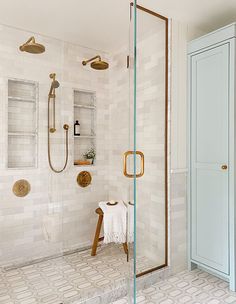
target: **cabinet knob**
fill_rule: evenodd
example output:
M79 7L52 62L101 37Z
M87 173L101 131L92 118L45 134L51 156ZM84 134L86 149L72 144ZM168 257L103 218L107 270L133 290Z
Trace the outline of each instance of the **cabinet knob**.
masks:
M223 170L227 170L228 166L227 168L227 165L222 165L221 168Z

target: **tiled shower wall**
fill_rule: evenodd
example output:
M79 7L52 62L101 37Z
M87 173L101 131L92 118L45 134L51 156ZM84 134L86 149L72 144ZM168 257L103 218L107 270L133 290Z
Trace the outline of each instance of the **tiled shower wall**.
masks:
M145 173L143 177L137 180L137 254L140 256L147 256L153 263L153 268L165 263L165 201L164 176L164 145L165 101L165 31L164 22L157 22L155 27L152 31L148 30L145 34L145 38L138 36L137 59L138 57L137 70L137 149L143 152L145 156ZM125 201L133 199L133 180L124 177L121 170L122 162L122 156L125 151L133 150L133 101L132 90L133 72L132 68L124 73L124 68L126 64L127 49L121 47L112 58L113 65L110 73L111 89L110 124L112 132L110 140L109 191L109 196L123 199ZM137 165L139 165L139 158L137 158ZM129 93L130 88L130 99L128 98ZM130 83L129 80L129 71L130 73ZM137 168L137 173L140 169L141 168ZM132 57L130 61L132 65Z
M109 101L109 71L100 72L93 70L89 67L83 67L81 63L83 59L93 57L98 51L85 48L42 36L36 35L37 40L46 46L45 54L35 55L19 52L18 47L32 35L29 33L1 25L0 30L0 105L1 109L0 114L0 205L0 265L19 263L56 254L66 250L90 245L93 237L97 219L95 212L98 202L108 198L108 155ZM12 78L35 81L39 83L38 124L38 165L37 169L13 170L6 169L7 161L7 78ZM97 114L96 118L97 126L97 157L96 166L83 168L73 166L73 89L91 90L96 91ZM49 170L47 155L47 96L51 81L48 76L51 72L56 72L60 87L56 90L57 98L56 105L57 109L56 116L57 135L52 135L52 161L56 168L62 167L64 162L64 131L62 127L66 122L70 125L69 140L69 162L66 171L60 174L55 174ZM19 179L27 179L31 185L31 192L24 198L17 198L12 192L13 183ZM78 173L84 169L92 173L92 185L87 188L82 188L77 185L76 178ZM98 53L107 61L109 56L102 52ZM45 225L51 237L49 242L45 231ZM17 150L17 145L13 148Z
M202 31L175 20L172 20L170 24L170 73L169 84L170 88L169 93L169 196L169 233L168 237L169 253L169 263L172 274L186 269L187 265L187 162L186 150L187 122L187 42L203 34ZM125 64L125 57L128 52L126 48L120 48L113 57L113 66L110 70L112 104L110 108L110 114L111 128L114 129L118 124L119 128L116 132L116 136L110 139L111 146L109 152L114 157L114 162L111 161L109 167L109 196L125 199L132 199L133 184L123 177L120 167L122 163L120 156L124 151L132 149L132 126L130 126L130 132L128 137L128 125L127 123L132 115L132 92L130 103L127 97L129 88L129 73L124 76L123 67ZM143 201L142 199L145 195L145 186L140 178L139 190L137 200L140 205L139 214L139 221L138 225L143 234L137 236L138 240L145 240L145 220L149 219L148 214L146 219L142 218L142 210L147 209L147 196ZM139 112L137 139L142 138L151 132L144 132L144 125L142 120L144 116L149 117L150 112L140 98L137 107ZM146 63L144 63L144 70L146 74L149 67L155 69L155 60L147 59ZM148 92L152 84L147 84L141 81L139 89ZM161 49L159 54L153 54L153 58L161 60ZM149 244L140 249L147 253ZM150 137L148 140L144 138L147 144L153 141ZM132 72L131 70L130 84L132 89ZM154 232L152 236L156 241L156 236ZM151 187L146 182L146 189ZM155 219L155 204L154 205L154 214L152 215ZM154 124L158 118L154 117ZM147 212L143 210L143 217ZM141 96L139 90L138 99ZM147 239L151 237L149 232ZM144 243L140 242L141 248ZM127 106L128 101L131 106ZM149 197L148 202L152 201Z

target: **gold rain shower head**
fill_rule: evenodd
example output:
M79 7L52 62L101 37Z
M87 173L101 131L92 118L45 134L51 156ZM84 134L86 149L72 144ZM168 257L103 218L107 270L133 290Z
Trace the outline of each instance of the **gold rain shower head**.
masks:
M98 70L104 70L109 68L109 64L106 62L101 60L101 56L98 55L88 60L84 61L82 61L82 63L84 66L88 64L87 63L91 62L90 67L91 65L91 68ZM97 59L99 60L94 60Z
M27 42L20 46L19 48L23 53L23 51L34 54L39 54L45 52L45 48L44 45L40 44L35 42L35 38L34 37L30 37Z

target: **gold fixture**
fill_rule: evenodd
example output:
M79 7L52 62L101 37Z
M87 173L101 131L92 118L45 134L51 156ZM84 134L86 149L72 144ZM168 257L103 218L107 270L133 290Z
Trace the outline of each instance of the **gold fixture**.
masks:
M100 70L104 70L109 68L109 64L106 62L101 60L101 56L99 55L96 56L88 60L86 60L82 61L82 63L85 67L87 64L87 63L91 62L91 65L90 65L93 69ZM97 59L99 60L96 60Z
M31 187L28 181L23 179L21 180L16 181L14 185L13 184L13 189L12 189L14 194L18 197L24 197L30 192L31 188Z
M134 178L134 174L131 174L127 172L127 159L129 155L132 155L136 153L136 155L140 155L141 159L141 172L137 174L136 173L136 178L142 177L144 174L144 154L140 151L135 151L137 152L132 151L128 151L124 153L123 160L123 172L126 177L130 178Z
M92 178L91 174L87 171L83 171L79 173L77 177L77 181L78 185L82 187L86 187L90 185L92 180Z
M30 37L27 41L27 42L20 46L19 48L23 53L24 51L26 52L34 54L39 54L45 52L45 48L44 45L40 44L35 42L35 38L34 37Z
M228 166L227 168L227 165L222 165L221 168L223 170L227 170Z
M66 156L65 163L62 169L58 170L54 169L54 168L51 161L50 140L50 133L55 133L56 131L55 120L55 104L56 98L55 89L59 87L60 85L58 81L56 79L56 75L55 73L51 73L49 76L52 80L51 86L50 89L48 96L48 159L50 168L56 173L60 173L64 171L67 165L68 161L69 148L68 145L69 145L68 138L69 125L65 124L64 125L63 127L66 133L66 144L65 142L66 150ZM52 127L50 124L50 103L51 99L53 100L52 103L53 118Z

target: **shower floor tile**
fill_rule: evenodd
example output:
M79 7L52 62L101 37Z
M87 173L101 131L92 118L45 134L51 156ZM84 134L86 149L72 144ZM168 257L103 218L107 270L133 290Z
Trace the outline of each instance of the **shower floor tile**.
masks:
M137 304L173 304L177 303L196 304L236 304L236 293L229 290L228 283L199 269L190 272L186 271L170 277L167 279L159 282L148 288L138 292L136 300ZM111 304L128 304L128 298L124 298L114 302Z
M128 274L132 270L127 262L122 246L109 245L111 246L104 246L98 247L97 257L91 257L91 250L82 251L37 263L9 270L4 270L0 271L0 304L26 304L41 303L48 304L73 303L82 301L84 299L88 299L100 294L108 292L125 284ZM144 258L140 258L140 268L145 269L148 265L148 260Z

